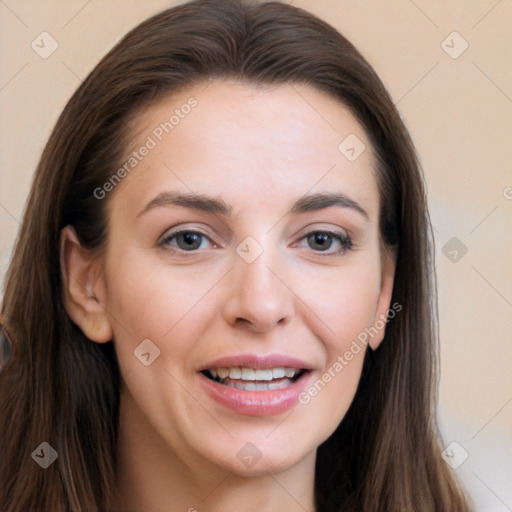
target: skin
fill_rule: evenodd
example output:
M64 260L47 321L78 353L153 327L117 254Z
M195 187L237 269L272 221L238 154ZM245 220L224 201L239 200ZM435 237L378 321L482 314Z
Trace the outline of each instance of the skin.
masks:
M362 372L363 349L306 405L298 404L284 413L259 417L237 414L214 401L200 388L198 369L220 356L240 354L284 354L305 360L313 367L312 380L320 378L350 347L355 337L389 309L395 266L393 257L381 247L379 236L379 194L374 173L375 160L363 129L342 103L308 86L291 85L263 88L222 80L198 85L150 107L136 118L127 155L141 146L156 127L192 96L199 103L137 166L108 197L109 229L107 250L97 258L82 250L71 226L62 230L61 249L68 314L94 343L114 340L124 383L121 392L119 440L119 511L235 511L313 510L315 450L336 429L352 401ZM214 214L174 205L156 207L138 214L161 191L208 195L226 202L232 215ZM303 213L291 212L292 204L307 193L343 193L367 211L368 218L352 208L333 206ZM187 227L207 236L196 251L180 251L176 238L159 245L177 227ZM308 243L307 234L324 230L351 236L352 248L344 250L335 239L325 253ZM352 163L337 148L348 134L356 134L367 149ZM150 366L144 366L133 354L143 339L151 339L161 354ZM234 249L250 235L264 251L253 263L246 263ZM253 442L263 457L248 469L236 455L247 442ZM369 341L375 350L383 339L383 329Z

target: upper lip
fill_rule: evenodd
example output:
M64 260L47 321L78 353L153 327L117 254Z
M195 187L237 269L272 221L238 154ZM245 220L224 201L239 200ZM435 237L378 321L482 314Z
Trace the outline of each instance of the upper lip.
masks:
M295 357L282 354L259 355L251 354L239 354L241 355L227 356L216 359L201 368L200 371L215 368L246 367L245 368L261 369L280 368L278 367L312 370L313 366L305 361Z

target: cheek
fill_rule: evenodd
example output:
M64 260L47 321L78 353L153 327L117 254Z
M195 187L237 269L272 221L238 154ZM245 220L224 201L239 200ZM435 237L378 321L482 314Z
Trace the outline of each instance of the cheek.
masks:
M185 360L193 344L193 340L198 339L205 323L210 322L215 309L209 298L209 293L222 276L219 269L201 273L199 278L195 270L184 268L171 272L165 263L152 261L152 265L148 265L148 258L142 253L135 252L122 258L114 254L110 259L111 263L118 260L118 264L107 264L107 270L109 294L107 309L112 321L115 343L121 369L129 369L134 365L140 364L134 357L134 352L143 341L149 339L158 349L160 362L170 367L176 360Z
M375 311L380 289L380 280L379 263L377 261L364 265L350 266L334 269L322 276L311 276L310 280L303 283L302 289L299 294L305 304L304 317L308 308L313 313L319 323L318 334L322 341L330 360L344 353L350 346L352 341L357 339L374 321ZM312 326L314 320L311 316Z
M333 432L346 413L355 395L359 382L367 346L367 329L373 324L380 285L380 276L377 263L359 269L351 268L338 268L329 276L315 280L315 287L310 283L302 289L302 297L307 306L304 310L304 317L309 317L309 327L321 340L326 355L324 368L315 375L310 386L306 389L299 400L309 414L323 419L321 427L325 438Z
M318 437L325 440L333 433L345 416L353 400L359 384L365 355L367 348L366 340L361 338L361 334L372 321L374 308L367 294L352 294L350 299L339 297L326 305L322 312L324 320L333 332L330 332L321 339L326 352L325 365L321 370L315 373L310 384L299 397L299 401L304 410L303 414L307 416L317 418Z

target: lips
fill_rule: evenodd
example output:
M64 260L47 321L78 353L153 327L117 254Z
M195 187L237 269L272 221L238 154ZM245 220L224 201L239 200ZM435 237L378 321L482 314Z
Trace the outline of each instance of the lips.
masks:
M259 356L251 355L241 355L241 356L222 358L212 362L200 370L201 380L203 387L212 398L223 405L239 413L251 415L261 415L276 414L285 410L296 404L298 395L308 382L307 376L311 374L312 367L306 362L299 359L282 355Z
M263 369L290 368L308 370L312 370L313 366L306 361L296 357L279 354L260 355L250 354L243 354L235 356L230 356L219 358L203 366L200 371L211 369L226 368L240 368Z

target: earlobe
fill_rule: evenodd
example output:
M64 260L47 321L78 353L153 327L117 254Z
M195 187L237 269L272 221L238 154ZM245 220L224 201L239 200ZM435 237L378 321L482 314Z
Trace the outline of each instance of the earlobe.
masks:
M384 338L390 308L393 289L396 266L396 253L390 249L382 249L382 257L381 280L380 289L373 326L377 333L369 339L369 346L375 351L380 345Z
M60 244L60 260L63 302L67 312L71 319L82 331L87 337L93 341L100 343L109 342L112 338L112 330L109 318L104 306L106 297L104 279L98 271L98 262L90 252L82 247L73 227L69 225L61 229Z

